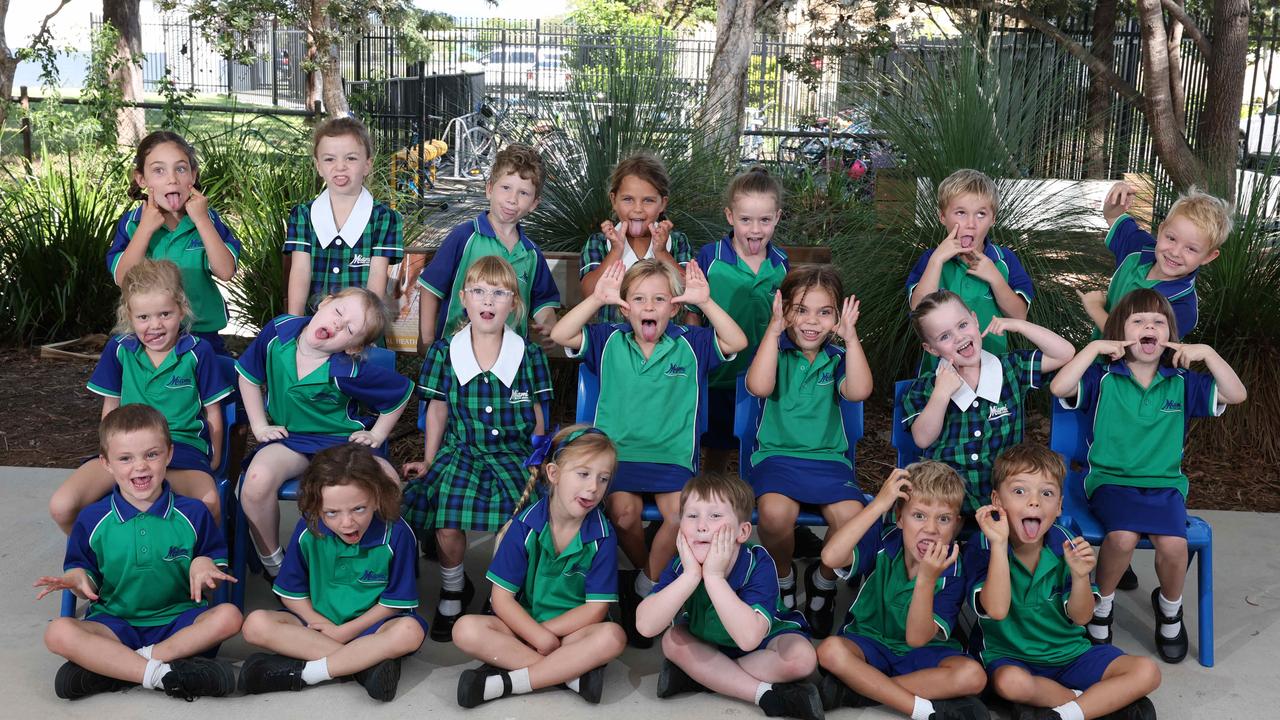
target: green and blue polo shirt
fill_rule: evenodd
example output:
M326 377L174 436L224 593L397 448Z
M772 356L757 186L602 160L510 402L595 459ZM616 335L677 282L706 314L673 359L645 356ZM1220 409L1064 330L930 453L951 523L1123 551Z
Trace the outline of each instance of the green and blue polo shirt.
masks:
M1155 238L1141 229L1133 218L1125 213L1114 221L1106 238L1106 245L1115 258L1115 269L1109 283L1104 307L1108 313L1128 293L1136 289L1154 289L1170 301L1177 323L1177 339L1188 336L1198 321L1198 298L1195 285L1198 269L1182 277L1170 280L1156 280L1147 278L1155 262ZM1100 332L1095 329L1094 339L1101 337Z
M327 189L312 201L295 206L289 216L283 252L286 256L296 252L307 253L311 259L311 279L308 297L308 308L315 308L324 297L348 287L367 287L372 257L385 257L391 265L403 260L402 217L384 204L375 202L368 190L363 189L343 226L338 228L334 219L329 191Z
M99 395L119 399L121 405L144 404L159 410L168 422L172 440L194 447L206 455L211 451L208 428L202 411L205 407L215 405L231 393L230 379L224 377L216 356L208 342L184 332L159 366L153 365L145 347L135 334L113 336L108 342L87 385L88 389Z
M762 401L755 447L750 459L752 467L769 457L782 456L836 462L851 467L847 456L848 441L843 422L840 388L845 372L845 350L828 341L811 362L785 332L778 338L779 350L774 393Z
M299 520L289 544L281 570L272 588L279 597L297 600L309 600L315 610L336 626L356 619L376 605L408 612L419 605L417 585L417 542L409 526L400 518L389 524L376 515L358 543L350 544L337 536L318 518L316 532L309 529L305 518Z
M1082 428L1088 443L1089 472L1085 479L1086 494L1091 495L1100 485L1109 484L1146 488L1175 488L1185 497L1188 492L1188 480L1181 468L1184 442L1191 418L1217 416L1225 412L1225 404L1219 401L1216 384L1211 375L1161 365L1147 388L1137 383L1125 361L1092 364L1081 378L1074 401L1065 398L1060 401L1065 408L1082 411Z
M775 295L789 269L788 257L771 242L766 245L765 255L758 272L752 271L749 265L738 257L733 245L732 230L729 235L716 242L703 245L697 257L697 263L707 277L712 300L727 312L743 330L748 340L747 349L739 353L734 360L724 363L711 374L710 386L714 388L735 389L737 375L746 372L772 318L772 306Z
M578 533L563 551L556 551L547 499L540 499L514 517L494 556L486 577L497 586L514 594L521 605L535 621L542 623L586 603L617 602L617 538L599 506L591 510L583 519Z
M208 607L208 601L194 602L190 596L190 565L196 557L207 557L220 566L227 566L227 547L224 537L206 508L200 501L173 493L166 480L158 498L145 510L138 510L124 498L118 487L108 496L90 505L80 512L67 541L64 570L83 569L97 588L99 599L90 603L85 619L102 614L113 616L139 627L165 626L191 608Z
M1075 624L1068 615L1067 608L1072 585L1071 571L1063 556L1062 543L1073 538L1066 528L1055 523L1046 534L1036 567L1029 570L1016 556L1011 545L1008 549L1009 561L1010 606L1007 616L1001 620L994 620L985 613L978 594L985 585L989 568L990 548L988 539L980 533L967 544L963 560L968 578L968 597L978 618L978 629L970 643L985 667L1001 657L1037 665L1066 666L1092 648L1085 627ZM1098 594L1096 586L1091 586L1094 596Z
M178 266L182 277L184 289L190 303L194 320L191 331L202 333L215 333L227 326L228 316L225 302L210 269L204 244L190 216L184 216L172 231L163 226L156 230L149 241L146 257L155 260L170 260ZM123 214L119 221L106 257L108 271L114 277L118 263L134 234L141 219L143 205ZM242 244L211 208L208 213L216 232L238 262Z

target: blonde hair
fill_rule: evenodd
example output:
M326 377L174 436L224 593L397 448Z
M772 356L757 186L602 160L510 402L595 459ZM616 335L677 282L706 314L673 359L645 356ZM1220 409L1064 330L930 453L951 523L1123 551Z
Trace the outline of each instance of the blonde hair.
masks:
M364 305L366 313L366 322L365 333L358 341L358 347L354 347L348 350L349 354L359 355L381 336L384 334L391 321L390 312L377 294L363 287L351 286L329 294L317 304L317 308L330 301L351 297L358 297Z
M590 458L606 453L611 454L616 464L617 453L616 447L610 438L602 431L586 424L578 423L562 429L554 435L548 448L543 462L529 468L529 476L523 491L512 512L513 517L521 511L535 491L539 484L547 483L546 465L553 463L563 467L574 461L585 462ZM495 542L495 552L510 524L509 519L498 532Z
M1205 253L1221 247L1231 233L1234 224L1230 205L1224 200L1199 190L1192 185L1171 207L1164 222L1166 223L1178 216L1183 216L1193 224L1203 234L1208 243Z
M1061 490L1066 473L1065 463L1059 454L1040 444L1029 442L1024 442L1008 449L1001 453L994 462L991 478L993 490L998 490L1004 482L1014 475L1025 473L1033 473L1042 475L1053 480Z
M723 200L724 206L731 209L738 195L760 194L773 196L776 204L780 207L782 203L783 189L780 181L761 165L755 165L734 177L726 189Z
M168 260L157 260L143 259L124 274L121 283L121 297L116 309L116 325L113 331L116 334L127 334L133 331L129 304L136 295L158 292L166 293L173 299L181 315L180 322L182 329L187 330L192 322L192 309L188 298L184 290L181 273L176 264Z
M993 180L984 173L971 169L962 169L956 171L943 180L937 188L938 209L940 213L945 213L948 206L958 197L965 194L977 195L990 203L993 215L998 213L999 207L998 191Z
M505 289L513 293L512 315L517 318L524 318L524 304L515 270L509 262L499 256L483 256L475 261L467 270L464 277L463 288L473 283L483 283ZM458 317L450 334L454 334L471 321L463 314Z
M965 482L951 466L937 461L923 460L909 465L905 468L911 487L910 499L941 503L959 512L966 496ZM897 510L900 514L908 501L899 499Z
M699 498L706 501L718 499L728 503L737 517L738 522L751 522L752 513L755 506L755 497L752 488L735 474L711 472L696 476L688 481L682 489L679 500L679 506L682 513L689 498L695 495Z
M647 258L636 262L624 273L620 288L620 296L625 300L631 288L651 276L662 276L667 279L673 296L683 293L683 279L673 267L653 258Z

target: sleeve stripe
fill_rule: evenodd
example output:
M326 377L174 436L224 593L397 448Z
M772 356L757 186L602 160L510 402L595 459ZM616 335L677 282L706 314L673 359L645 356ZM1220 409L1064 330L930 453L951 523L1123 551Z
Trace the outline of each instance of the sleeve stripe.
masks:
M418 285L438 298L443 299L445 293L431 285L424 277L420 276L418 280Z
M87 383L87 388L96 394L110 398L121 398L121 391L118 390L114 391L103 388L91 382Z
M241 363L237 362L235 368L238 374L247 380L252 384L259 386L264 385L263 381L255 377L243 367Z
M486 573L486 578L495 584L513 594L518 593L520 589L519 586L514 585L505 579L499 577L491 571Z
M228 386L217 392L211 397L207 399L203 402L204 406L208 406L218 402L232 394L232 388Z
M419 602L416 598L412 599L403 599L405 600L396 599L380 598L378 604L387 607L395 609L406 609L418 607Z

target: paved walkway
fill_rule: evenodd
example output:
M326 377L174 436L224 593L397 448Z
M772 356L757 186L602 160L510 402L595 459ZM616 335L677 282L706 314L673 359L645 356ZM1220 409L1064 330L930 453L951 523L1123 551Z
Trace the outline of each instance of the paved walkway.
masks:
M51 681L62 660L46 651L41 638L47 620L58 612L56 597L36 604L30 584L36 577L59 571L65 541L48 517L46 507L51 491L70 471L0 467L0 600L10 620L0 627L0 686L4 717L127 718L192 718L269 717L273 718L420 717L490 720L521 718L647 720L658 714L705 718L763 719L762 712L740 702L706 695L689 695L666 701L656 700L654 690L661 659L659 650L629 651L609 666L603 702L595 708L566 691L550 691L492 702L470 711L462 711L455 703L456 678L471 662L451 646L428 642L405 663L398 698L389 705L374 702L354 683L332 684L298 693L202 700L190 705L141 689L89 698L71 703L55 698ZM1275 515L1229 512L1205 512L1216 532L1217 666L1209 670L1195 663L1195 592L1187 592L1192 645L1190 657L1178 666L1161 665L1165 681L1152 698L1162 720L1280 717L1280 553L1280 526ZM1149 553L1139 555L1136 567L1143 589L1118 597L1116 620L1117 644L1128 652L1153 654L1151 614L1147 599L1154 579ZM481 537L468 554L468 566L477 578L491 553L491 541ZM881 709L844 710L829 713L833 720L895 717ZM249 577L249 607L264 607L270 602L264 581ZM430 609L439 585L435 565L424 568L422 586ZM237 662L253 651L238 638L224 645L222 655ZM1195 588L1194 570L1186 587ZM294 522L286 512L284 528Z

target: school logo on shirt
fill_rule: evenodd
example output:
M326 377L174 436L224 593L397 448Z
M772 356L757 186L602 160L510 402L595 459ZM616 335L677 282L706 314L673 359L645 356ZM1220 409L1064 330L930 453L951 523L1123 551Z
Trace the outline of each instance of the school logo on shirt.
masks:
M313 395L312 399L317 402L334 403L340 402L341 398L337 392L332 390L324 390Z
M189 560L191 557L191 549L179 546L170 546L164 560L167 561Z
M1169 399L1168 398L1160 409L1161 412L1170 413L1181 413L1183 410L1183 406L1182 402Z
M819 386L832 384L834 381L834 374L830 371L825 370L819 373L817 383Z
M358 578L358 582L368 584L385 584L388 580L388 574L384 572L375 572L371 570L365 570L363 574Z
M184 377L177 375L173 375L166 384L165 387L172 390L179 389L183 389L193 387L194 384L191 378Z
M371 263L371 259L367 256L359 253L355 253L349 263L348 267L356 268L357 267L368 267Z
M668 377L687 377L687 368L684 366L674 362L669 364L669 365L664 374Z
M203 241L198 235L193 238L185 249L190 250L203 249Z
M988 422L1002 418L1011 415L1011 412L1006 403L1002 403L998 404L994 404L989 408Z
M509 398L509 403L528 403L530 399L529 392L523 391L513 390Z

